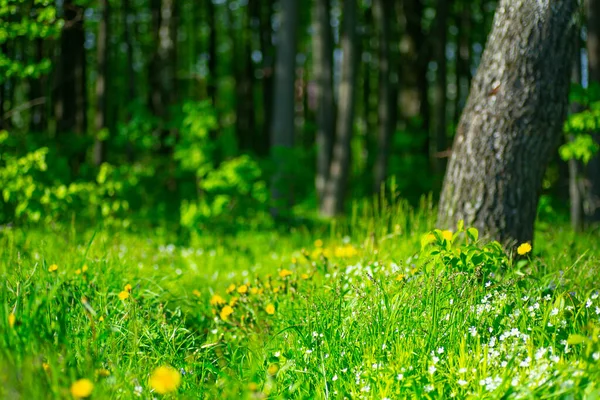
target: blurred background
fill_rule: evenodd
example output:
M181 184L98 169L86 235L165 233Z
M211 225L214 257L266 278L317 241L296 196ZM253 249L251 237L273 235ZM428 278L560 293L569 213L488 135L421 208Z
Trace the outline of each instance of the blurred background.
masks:
M128 227L134 224L167 225L186 230L234 229L355 213L362 201L402 199L413 205L434 204L440 190L455 131L492 24L497 2L488 0L194 0L121 0L0 0L0 224L50 224L67 221ZM596 222L600 215L585 199L600 189L600 166L595 156L600 112L598 87L591 81L600 81L599 0L590 0L582 8L576 67L573 72L572 108L561 147L546 174L539 212L557 221L571 221L576 229Z

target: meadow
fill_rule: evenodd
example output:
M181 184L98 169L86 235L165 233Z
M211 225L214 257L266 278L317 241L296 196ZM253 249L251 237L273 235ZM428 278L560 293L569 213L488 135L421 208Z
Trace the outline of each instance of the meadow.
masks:
M431 398L597 398L600 394L600 348L599 247L595 234L578 234L554 224L538 223L534 252L524 244L517 254L506 254L498 244L480 239L476 230L458 226L454 232L433 230L434 212L426 206L417 211L400 204L355 215L344 223L241 232L234 235L201 234L179 241L176 235L160 230L120 231L71 225L29 229L4 227L0 233L0 264L3 288L0 292L0 396L10 399L94 398L98 399L163 398L337 398L360 399Z

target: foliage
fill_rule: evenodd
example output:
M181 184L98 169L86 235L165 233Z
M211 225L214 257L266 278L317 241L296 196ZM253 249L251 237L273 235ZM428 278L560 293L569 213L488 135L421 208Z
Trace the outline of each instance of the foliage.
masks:
M591 134L600 130L600 84L596 82L591 82L589 88L584 88L580 85L573 83L570 94L570 102L576 105L581 111L570 114L564 126L564 131L570 139L559 148L559 154L564 161L573 159L580 160L585 164L598 152L599 148L598 144Z
M91 394L95 398L146 398L169 392L180 398L321 398L435 398L590 397L598 393L600 373L598 270L600 250L596 239L554 226L551 230L538 231L534 256L523 246L519 262L478 237L476 230L458 226L456 232L430 230L429 216L387 215L393 208L386 208L375 227L372 220L357 218L347 231L332 226L328 233L293 228L288 234L272 231L254 231L231 236L201 235L181 247L171 244L174 236L161 236L150 230L138 236L122 232L100 231L2 229L0 233L0 330L5 333L0 339L0 397L63 398L70 393ZM392 228L393 240L386 240L390 229L384 221L412 221L408 231ZM411 214L429 213L418 209Z

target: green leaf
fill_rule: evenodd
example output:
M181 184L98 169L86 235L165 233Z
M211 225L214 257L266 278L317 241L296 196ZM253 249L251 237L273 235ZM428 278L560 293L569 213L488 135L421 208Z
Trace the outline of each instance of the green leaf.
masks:
M467 234L470 239L475 242L478 240L478 231L476 228L472 227L467 229Z
M576 334L572 334L568 336L567 343L571 345L575 345L589 342L589 339L586 337L582 335Z

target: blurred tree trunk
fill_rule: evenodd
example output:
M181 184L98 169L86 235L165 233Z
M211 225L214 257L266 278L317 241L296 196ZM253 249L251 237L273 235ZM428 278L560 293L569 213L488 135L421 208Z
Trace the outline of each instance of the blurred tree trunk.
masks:
M124 28L123 34L124 36L123 40L126 46L126 63L125 67L127 79L127 87L126 98L127 102L126 113L126 122L130 122L133 116L132 111L133 101L134 103L136 95L135 86L135 73L133 67L133 36L132 21L130 21L130 16L133 16L130 11L130 0L123 0L122 5L122 13ZM133 162L134 156L133 143L128 139L126 146L127 159L129 162Z
M387 10L385 0L375 0L373 4L374 13L376 24L379 28L379 80L378 113L378 124L377 149L374 170L374 179L373 192L378 193L387 177L391 140L396 125L397 91L395 82L392 82L391 73L393 67L392 44L396 41L391 39L392 33L392 23L393 13Z
M45 96L45 89L47 85L47 80L46 76L39 76L41 77L31 78L29 82L30 91L29 96L30 101L35 102L39 101L42 103L32 107L31 112L31 117L29 123L29 130L32 132L43 132L47 128L46 113L46 109L48 102ZM36 63L40 63L43 59L44 53L44 40L40 38L35 39L34 51L34 58Z
M313 9L313 65L315 85L316 109L316 124L317 170L315 184L318 198L322 199L328 176L335 129L335 104L333 94L333 40L330 19L330 5L329 0L316 0Z
M357 66L356 35L356 0L348 0L343 2L342 14L343 18L343 29L341 38L342 62L338 99L338 108L336 126L336 135L328 178L325 187L324 195L320 207L321 214L325 216L335 216L343 211L345 194L350 167L351 143L354 119L355 97L356 91L355 87Z
M0 130L7 129L7 123L5 117L6 90L6 77L2 77L0 80ZM2 54L8 56L8 46L5 41L0 47Z
M525 0L502 0L498 7L491 32L479 68L472 85L469 98L458 127L440 201L438 223L439 228L453 228L460 219L468 226L474 226L482 232L507 245L533 240L533 230L544 172L561 136L567 106L571 68L574 27L573 19L578 0L566 0L558 3L547 0L536 2Z
M56 71L56 78L54 111L56 122L56 131L60 134L73 133L81 137L87 132L87 106L86 83L86 65L84 44L85 40L84 23L84 8L75 4L75 0L64 0L63 5L64 23L60 40L60 55ZM70 145L66 146L67 138L60 143L76 154L70 154L69 158L72 174L77 175L80 165L85 161L85 151L76 144L72 145L73 139L69 138Z
M168 107L174 102L174 89L175 77L173 64L175 47L175 28L174 24L175 0L151 0L153 34L155 47L151 57L149 68L150 92L150 108L155 115L164 118L168 118ZM164 132L162 136L164 141L169 132Z
M600 84L600 0L587 0L587 44L588 66L588 75L590 83L595 82ZM587 165L587 172L586 215L588 222L592 223L596 223L600 222L600 155L596 155ZM596 132L593 136L595 141L600 144L600 134Z
M93 152L93 159L94 165L99 166L104 162L105 153L104 145L102 138L102 131L107 128L107 103L106 90L108 74L108 55L109 35L110 5L108 0L99 0L99 6L101 10L101 18L98 25L97 40L97 66L96 89L96 96L97 104L95 112L95 140Z
M457 79L456 96L456 100L454 112L454 122L458 123L467 98L472 77L470 67L471 69L471 2L467 1L461 1L457 20L458 30L458 53L456 57L456 75Z
M398 10L399 22L402 32L399 45L400 53L399 73L401 80L399 91L399 105L400 115L407 129L412 132L422 131L426 138L424 145L423 154L428 158L430 145L429 134L429 110L427 73L428 53L428 48L422 26L423 6L421 0L403 0L401 9Z
M271 125L271 153L275 169L271 183L271 192L274 205L272 212L274 216L279 216L283 210L289 208L292 202L292 195L289 156L288 152L292 149L294 143L295 127L294 114L295 98L294 94L295 84L295 70L298 18L298 0L281 0L280 21L280 27L277 33L275 73L272 120Z
M578 231L582 229L583 225L583 199L584 189L582 185L582 166L580 161L575 159L571 159L567 161L568 167L568 182L570 206L570 219L573 230ZM581 41L579 32L575 36L575 44L573 54L574 60L572 70L571 81L581 85L582 81ZM581 111L581 104L572 103L570 112L576 113ZM566 139L573 140L573 136Z
M216 111L217 103L217 48L217 38L216 25L217 25L215 5L212 0L206 0L207 21L210 25L210 33L208 36L208 69L209 75L207 87L207 93Z
M272 43L272 36L273 32L271 23L273 15L273 0L256 0L259 4L258 10L260 51L262 56L262 72L261 77L263 102L262 100L263 116L263 128L256 149L259 156L267 156L269 152L269 140L272 117L273 98L274 88L273 90L274 74L274 47Z
M447 70L446 49L448 25L448 18L449 4L452 0L437 0L436 5L436 16L434 21L433 40L433 59L436 64L436 76L433 88L433 127L430 154L435 173L443 173L446 163L446 158L441 156L447 149L447 118L446 114L447 98Z

